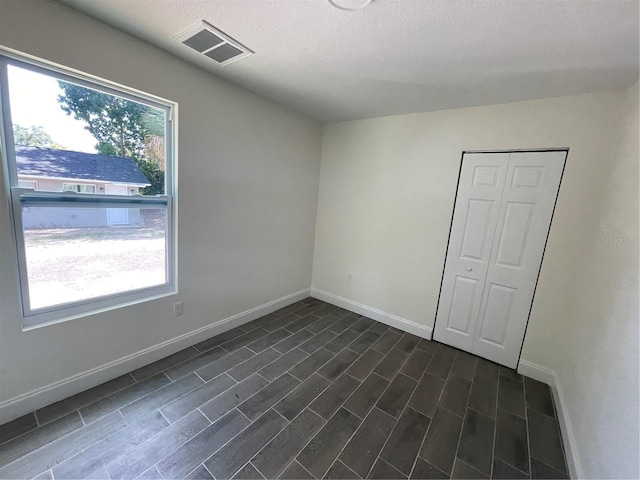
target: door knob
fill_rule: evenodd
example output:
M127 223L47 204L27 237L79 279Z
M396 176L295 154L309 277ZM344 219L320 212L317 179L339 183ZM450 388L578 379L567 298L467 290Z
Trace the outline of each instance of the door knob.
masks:
M470 272L474 269L471 267L467 267L466 270Z

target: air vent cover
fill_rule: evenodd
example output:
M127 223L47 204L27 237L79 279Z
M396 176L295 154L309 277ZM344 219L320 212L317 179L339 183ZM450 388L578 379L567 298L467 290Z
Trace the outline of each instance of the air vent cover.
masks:
M221 31L204 21L200 21L174 37L173 40L205 56L220 65L225 66L253 54L254 52L233 39Z

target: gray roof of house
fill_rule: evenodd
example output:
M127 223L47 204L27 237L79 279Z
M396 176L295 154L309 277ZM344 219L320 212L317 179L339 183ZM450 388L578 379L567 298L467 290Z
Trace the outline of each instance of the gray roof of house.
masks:
M15 145L17 169L18 175L25 175L55 178L69 178L83 180L89 180L120 183L150 185L149 181L132 158L117 157L72 151L30 146Z

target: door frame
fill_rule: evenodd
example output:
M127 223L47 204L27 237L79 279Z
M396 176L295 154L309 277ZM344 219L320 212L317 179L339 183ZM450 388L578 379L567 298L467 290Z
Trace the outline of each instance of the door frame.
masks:
M567 163L570 147L559 147L557 148L540 148L493 150L463 150L461 154L456 186L451 214L451 218L444 258L442 271L441 280L433 326L430 339L432 342L435 331L435 326L439 309L450 242L457 199L460 186L460 181L465 153L466 154L516 153L541 152L554 152L565 151L565 158L551 215L551 218L547 232L534 288L530 307L527 316L523 338L518 357L518 366L521 357L522 351L526 337L530 316L535 298L540 274L552 226L558 199Z

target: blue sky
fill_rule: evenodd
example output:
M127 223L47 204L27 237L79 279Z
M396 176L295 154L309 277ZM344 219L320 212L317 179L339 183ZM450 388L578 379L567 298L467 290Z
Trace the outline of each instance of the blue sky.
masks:
M60 91L56 79L37 73L9 65L8 69L12 122L26 128L32 125L42 126L55 142L61 145L66 149L91 153L95 153L96 140L84 127L84 123L76 120L62 111L57 101Z

